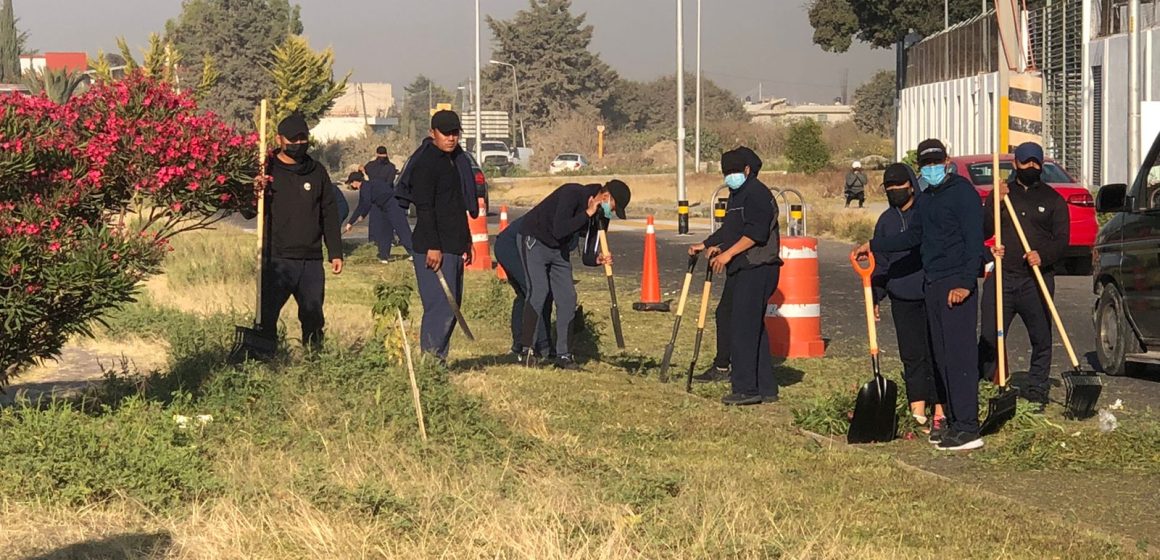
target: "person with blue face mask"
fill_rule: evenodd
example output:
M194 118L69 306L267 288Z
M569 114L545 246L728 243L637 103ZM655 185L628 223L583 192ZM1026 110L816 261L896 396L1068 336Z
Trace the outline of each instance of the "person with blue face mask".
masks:
M525 302L521 327L512 331L521 333L522 340L513 342L513 349L523 352L521 360L529 364L548 357L546 328L550 302L555 301L557 320L554 363L557 368L568 370L580 369L571 351L569 338L576 313L577 298L570 258L572 248L582 244L582 260L586 266L601 266L612 259L601 254L598 245L598 232L607 229L612 215L624 220L632 192L625 183L615 179L605 184L566 184L558 188L517 221L519 225L514 238L524 285L517 288L517 294L522 288ZM506 270L512 270L513 263L500 259ZM497 245L497 255L502 252Z
M718 310L719 323L722 308L727 309L728 325L718 325L718 329L726 328L730 334L729 362L732 392L722 399L723 404L735 406L777 402L778 388L774 375L768 335L765 325L765 307L777 287L781 265L776 202L768 188L755 176L754 165L761 166L752 151L739 149L723 153L721 163L725 183L730 192L723 225L703 242L689 247L689 255L705 252L715 273L727 275Z
M976 449L983 446L978 417L978 280L984 253L984 228L983 209L973 185L964 177L946 171L949 160L945 146L938 139L927 139L918 145L918 159L921 176L931 185L915 199L917 217L906 231L887 237L878 236L854 249L852 256L863 260L868 253L899 252L919 246L922 263L925 304L934 360L946 390L947 427L943 430L932 430L931 440L939 449L951 451Z

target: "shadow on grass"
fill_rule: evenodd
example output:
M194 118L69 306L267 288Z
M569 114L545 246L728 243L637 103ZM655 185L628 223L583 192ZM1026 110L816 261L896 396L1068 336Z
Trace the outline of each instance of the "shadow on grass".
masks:
M172 546L172 538L168 532L159 532L155 533L128 533L76 543L34 556L28 556L24 560L85 560L97 558L111 560L133 560L164 557Z
M449 370L457 372L482 370L489 367L500 366L510 366L519 365L518 358L508 351L507 353L477 356L452 361L449 365Z

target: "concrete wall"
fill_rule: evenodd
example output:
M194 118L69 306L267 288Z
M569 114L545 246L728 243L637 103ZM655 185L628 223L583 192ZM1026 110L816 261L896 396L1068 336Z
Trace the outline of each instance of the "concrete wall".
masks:
M900 106L896 145L896 159L902 160L908 150L914 150L923 139L934 137L941 139L947 146L952 156L992 153L996 104L995 91L998 79L997 72L949 81L929 84L903 89L900 94Z
M1089 78L1085 86L1087 97L1092 98L1091 103L1100 103L1103 117L1100 129L1102 133L1102 161L1099 169L1094 168L1094 133L1087 134L1083 145L1084 181L1092 188L1098 187L1095 182L1103 184L1131 182L1136 173L1136 169L1129 169L1128 160L1129 73L1127 60L1129 40L1125 34L1090 41L1088 50ZM1160 123L1155 122L1160 116L1151 104L1160 101L1160 72L1155 67L1160 61L1156 59L1157 49L1160 45L1160 28L1142 29L1140 38L1141 54L1140 92L1143 104L1148 105L1148 110L1142 111L1141 142L1142 159L1155 139L1155 131L1160 129ZM1099 101L1091 97L1094 80L1103 78L1103 96ZM1086 115L1085 131L1091 131L1095 123L1090 109Z

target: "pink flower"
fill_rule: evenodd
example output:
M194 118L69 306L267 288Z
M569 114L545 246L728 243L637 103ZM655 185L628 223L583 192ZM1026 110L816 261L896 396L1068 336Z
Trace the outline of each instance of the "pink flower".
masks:
M48 248L50 252L55 253L59 251L62 245L58 242L53 242L49 244Z

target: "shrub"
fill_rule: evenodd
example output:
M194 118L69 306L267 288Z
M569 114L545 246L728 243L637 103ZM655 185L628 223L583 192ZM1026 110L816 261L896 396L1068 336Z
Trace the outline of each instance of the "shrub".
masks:
M804 119L794 123L790 126L787 138L786 155L790 162L790 171L796 172L815 173L826 167L830 161L830 151L823 139L821 126L811 119Z

